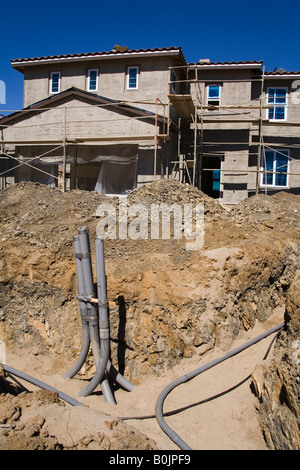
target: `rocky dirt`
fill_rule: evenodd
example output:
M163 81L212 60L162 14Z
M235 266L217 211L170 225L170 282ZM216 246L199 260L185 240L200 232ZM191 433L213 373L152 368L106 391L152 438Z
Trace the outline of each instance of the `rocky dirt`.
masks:
M142 204L150 211L152 204L204 204L204 246L197 250L186 250L186 239L106 239L105 244L106 267L110 315L112 364L136 386L132 393L113 385L117 405L106 404L99 386L91 396L79 399L85 406L73 407L60 400L56 393L41 390L21 380L18 385L3 370L0 374L0 449L179 449L160 429L153 415L156 401L163 388L173 380L284 321L284 329L241 354L182 386L168 398L165 404L167 411L173 410L168 422L193 449L299 449L299 363L298 359L300 292L299 253L300 199L284 192L273 196L257 195L231 208L225 207L193 187L170 180L161 180L134 191L127 198L127 205ZM6 345L6 363L76 398L95 372L94 359L91 352L84 366L74 379L63 379L62 375L76 362L82 341L79 310L76 298L77 288L73 241L79 227L89 226L94 265L94 240L98 222L97 209L101 203L112 204L118 211L118 199L91 192L79 191L62 192L57 189L33 183L19 183L0 193L0 339ZM272 340L274 345L265 360L265 355Z

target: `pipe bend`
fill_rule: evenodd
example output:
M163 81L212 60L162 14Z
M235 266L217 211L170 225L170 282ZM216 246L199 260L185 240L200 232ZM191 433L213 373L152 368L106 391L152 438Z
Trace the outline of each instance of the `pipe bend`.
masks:
M100 383L103 380L108 360L109 356L109 344L107 340L100 340L100 347L101 353L98 366L97 365L96 372L92 379L89 383L84 389L79 392L78 396L87 396L91 394Z
M135 388L134 384L133 384L126 379L120 372L118 372L112 364L110 360L108 360L107 367L108 374L122 387L126 390L130 392L132 392Z
M89 351L90 343L90 339L89 326L83 322L82 323L82 343L81 350L78 357L76 362L70 370L63 375L63 378L73 378L79 371L82 367L85 361Z
M203 372L238 354L253 345L272 334L278 331L284 327L285 323L284 322L236 348L230 351L220 358L216 359L181 377L170 383L160 394L156 403L155 412L158 423L167 436L182 450L192 450L180 437L177 433L168 426L164 419L163 412L163 405L166 398L173 389L197 376Z

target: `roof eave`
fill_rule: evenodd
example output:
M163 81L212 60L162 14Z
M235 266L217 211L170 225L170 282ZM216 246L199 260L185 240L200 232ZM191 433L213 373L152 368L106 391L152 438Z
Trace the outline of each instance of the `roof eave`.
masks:
M11 67L23 73L25 67L37 65L67 63L82 61L86 62L90 61L101 60L122 59L146 57L155 57L170 56L174 57L179 56L184 63L185 61L181 48L174 48L174 49L142 51L115 52L113 53L98 53L72 55L68 56L58 56L40 57L29 59L21 59L11 60Z
M79 89L75 87L72 87L59 93L48 97L30 105L20 110L10 114L0 119L0 126L3 128L10 121L26 115L27 113L37 111L41 111L41 112L46 110L45 106L49 103L50 105L60 100L65 97L73 95L82 96L95 102L99 104L107 104L107 106L115 106L121 110L126 111L130 113L136 114L154 119L156 115L153 112L124 103ZM164 120L163 116L158 115L157 118L160 120Z
M291 80L298 79L300 78L300 72L296 73L276 74L268 74L266 72L264 76L265 80L276 80L287 79Z
M243 64L235 63L231 63L225 64L227 63L213 64L190 64L200 69L204 69L208 70L217 69L230 69L234 68L243 69L261 69L262 65L262 61L257 63L241 63Z

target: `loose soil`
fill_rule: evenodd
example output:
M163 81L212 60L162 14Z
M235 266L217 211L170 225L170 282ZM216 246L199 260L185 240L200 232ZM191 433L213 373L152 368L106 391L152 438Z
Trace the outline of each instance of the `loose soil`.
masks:
M80 372L72 380L61 377L78 358L82 339L78 301L73 239L80 227L87 226L90 233L93 267L95 272L94 239L99 221L97 210L102 203L111 204L118 212L118 199L91 192L79 191L62 192L57 189L33 183L19 183L0 193L0 339L6 346L6 364L38 379L77 399L85 406L72 406L59 399L56 393L42 390L18 378L18 385L0 369L0 449L144 450L148 449L179 450L160 428L155 417L155 404L164 387L174 380L223 355L228 351L285 321L286 331L270 337L175 389L165 400L164 412L173 412L165 420L192 449L266 450L283 444L274 444L261 407L262 397L255 389L258 383L253 374L261 365L270 371L276 358L291 355L291 340L298 340L299 330L289 327L286 305L297 308L287 301L299 276L299 254L300 202L299 197L282 192L272 196L256 195L231 208L225 207L193 187L170 180L160 180L133 191L127 198L127 205L143 204L150 214L152 204L204 204L204 243L200 250L188 250L184 239L105 239L105 252L111 335L111 362L135 387L131 393L112 383L116 405L105 402L100 386L88 397L77 397L96 371L92 351ZM286 386L295 397L299 386L292 363L283 363L292 382ZM299 398L294 398L292 410L294 416L299 417ZM297 447L297 436L292 434L290 446Z

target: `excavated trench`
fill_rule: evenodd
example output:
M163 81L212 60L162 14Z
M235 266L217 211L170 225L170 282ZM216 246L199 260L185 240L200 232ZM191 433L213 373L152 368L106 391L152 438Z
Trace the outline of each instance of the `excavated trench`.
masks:
M204 246L197 250L187 250L184 239L105 240L105 255L109 306L111 361L125 377L139 387L150 379L158 381L189 361L204 360L216 351L227 351L241 333L250 333L258 325L267 325L274 312L279 312L285 320L285 328L279 335L269 363L258 367L252 377L251 387L254 391L262 435L269 449L299 449L299 398L298 365L292 361L294 344L299 339L299 253L300 203L298 197L282 193L272 196L258 195L244 201L234 208L227 208L192 187L169 180L162 180L134 191L127 198L127 204L142 204L149 209L152 204L204 204ZM81 346L82 336L78 302L76 298L77 288L73 241L79 227L88 225L92 241L96 234L98 219L96 212L101 203L117 204L117 199L85 191L62 193L56 189L32 183L20 183L0 193L1 232L0 237L0 340L4 342L8 357L29 368L30 361L41 364L40 374L63 374L75 362ZM47 392L19 393L4 374L0 382L0 448L23 448L58 449L62 448L133 449L160 448L163 444L121 420L110 421L94 435L65 442L59 431L53 435L46 432L47 407L61 407L58 398ZM85 381L95 372L94 359L91 353L76 380ZM31 399L36 404L37 416L28 415L28 407L34 409L36 405L28 404ZM92 262L95 269L95 255L92 243ZM277 393L269 394L270 386ZM11 392L14 396L7 406ZM80 410L82 422L86 419Z

